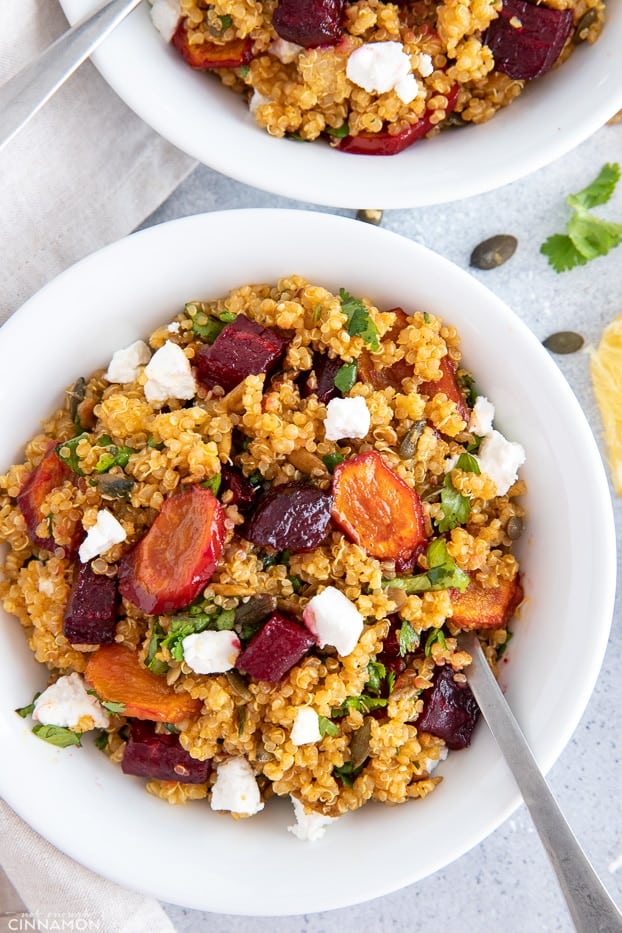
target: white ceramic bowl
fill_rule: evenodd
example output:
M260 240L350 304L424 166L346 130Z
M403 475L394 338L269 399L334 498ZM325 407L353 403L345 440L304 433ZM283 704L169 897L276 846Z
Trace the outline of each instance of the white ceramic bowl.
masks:
M528 522L521 549L526 598L502 674L508 698L544 770L552 765L574 730L591 694L604 654L612 612L615 542L607 482L592 434L569 387L539 342L511 311L489 291L445 259L397 235L359 222L321 213L262 210L213 213L183 219L133 235L80 262L39 292L0 329L0 402L3 412L0 472L21 455L22 446L76 378L106 364L112 352L172 318L188 299L219 296L242 284L272 281L295 272L318 284L370 297L381 307L429 310L457 326L462 335L465 364L474 372L479 389L495 402L499 429L525 446ZM451 754L438 770L445 780L430 797L397 807L370 805L341 819L316 843L302 843L285 830L294 820L289 801L272 801L258 817L236 823L199 802L175 809L145 793L142 780L126 777L93 747L59 750L37 739L13 710L27 703L46 682L46 671L33 661L18 621L3 617L0 629L0 654L5 660L0 686L1 793L14 809L55 845L95 871L124 884L186 906L218 912L269 915L307 912L345 906L387 893L429 875L471 848L502 822L519 803L516 788L485 725L479 725L471 749ZM345 870L355 852L356 870Z
M448 132L392 157L346 155L322 143L306 144L273 138L257 127L242 98L223 87L217 79L192 71L172 47L166 45L151 23L146 0L92 57L96 65L121 98L146 122L182 150L229 177L276 194L313 203L345 208L405 208L448 202L491 190L524 176L568 152L602 126L622 105L622 3L607 3L608 23L595 46L578 48L564 66L534 82L520 98L485 125ZM72 23L101 4L101 0L59 0Z

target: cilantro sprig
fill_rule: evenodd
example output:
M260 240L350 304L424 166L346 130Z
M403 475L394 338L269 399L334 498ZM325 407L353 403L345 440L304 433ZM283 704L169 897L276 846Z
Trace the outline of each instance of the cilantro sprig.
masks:
M549 263L558 273L582 265L599 256L603 256L622 243L622 224L607 221L592 213L592 208L607 203L611 197L620 178L620 167L618 163L605 163L597 177L584 189L567 197L566 202L572 211L565 234L553 234L541 245L540 252L548 258Z
M469 497L463 495L456 489L449 474L444 480L440 498L444 518L437 522L438 529L442 534L459 525L463 525L468 519L471 511L471 505ZM459 456L455 466L465 472L470 472L479 475L480 469L477 459L469 453L464 453Z
M427 572L411 576L400 577L384 580L382 585L386 588L398 588L404 590L407 594L456 588L462 592L466 589L470 581L469 575L460 569L448 552L446 542L440 538L432 541L427 548L426 556L429 568Z
M378 329L373 321L367 308L361 300L352 296L345 289L341 288L339 294L342 312L347 316L347 331L352 336L360 336L369 349L377 352L380 348L378 337Z

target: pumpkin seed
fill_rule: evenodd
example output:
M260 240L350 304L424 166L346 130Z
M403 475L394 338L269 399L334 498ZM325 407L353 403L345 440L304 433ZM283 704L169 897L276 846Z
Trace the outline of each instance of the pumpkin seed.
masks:
M460 128L469 124L465 121L461 114L456 112L452 112L447 116L443 122L443 127L449 127Z
M239 697L247 701L252 700L252 695L245 679L240 673L233 669L232 669L225 672L226 679L228 680L230 686Z
M272 614L276 608L276 598L267 594L262 594L249 598L247 602L241 603L235 610L235 626L259 623Z
M514 541L519 539L523 532L524 524L522 518L518 516L512 516L508 521L506 528L507 533L509 538Z
M355 219L375 225L380 225L383 218L383 210L362 209L357 211Z
M516 250L518 242L515 236L500 234L491 237L483 241L475 247L471 254L470 261L470 266L484 270L489 270L497 267L509 260Z
M401 459L405 460L412 459L415 454L418 442L426 424L425 420L421 420L416 422L408 431L402 441L399 448L398 453Z
M125 476L116 474L101 474L90 477L89 484L96 487L103 498L108 499L120 499L129 497L135 484L133 480Z
M596 8L591 8L585 12L583 16L579 20L573 32L573 44L579 44L586 40L590 27L596 22L598 14Z
M79 377L72 387L67 392L69 400L69 412L71 419L75 422L77 418L79 405L84 401L86 390L86 381L83 377Z
M559 354L565 354L577 352L584 345L584 339L580 334L570 331L561 331L551 335L544 340L543 344L549 351Z
M361 766L369 756L370 752L371 722L372 717L367 716L364 720L363 725L353 733L350 744L351 762L354 771Z

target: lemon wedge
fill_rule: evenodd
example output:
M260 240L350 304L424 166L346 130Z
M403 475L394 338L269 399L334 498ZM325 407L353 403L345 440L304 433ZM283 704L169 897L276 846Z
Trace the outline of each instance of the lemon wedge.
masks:
M604 328L599 345L590 355L590 369L593 388L600 411L604 429L604 436L614 488L618 494L622 496L622 313Z

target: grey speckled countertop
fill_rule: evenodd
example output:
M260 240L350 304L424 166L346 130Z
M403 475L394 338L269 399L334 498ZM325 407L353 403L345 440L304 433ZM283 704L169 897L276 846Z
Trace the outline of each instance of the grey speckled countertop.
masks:
M557 275L539 252L540 244L552 233L563 231L569 213L563 200L568 193L580 190L593 179L605 161L622 161L622 124L607 126L566 157L523 180L495 192L438 207L384 212L383 225L440 253L467 270L472 247L495 233L512 233L520 243L512 259L496 270L472 273L510 305L541 340L557 330L578 330L586 339L586 348L597 343L604 325L622 311L622 247L578 269ZM573 930L553 874L525 807L521 808L488 839L447 868L400 892L343 910L286 918L257 918L215 915L164 905L179 933L259 933L348 933L374 931L425 933L435 928L451 933L529 933ZM573 738L549 774L550 785L581 843L615 899L622 904L622 777L620 737L622 638L622 592L620 586L609 647L596 689ZM245 207L275 207L330 210L269 195L230 180L200 166L144 226L198 212ZM582 406L604 453L599 414L591 388L587 350L555 358ZM597 212L612 219L622 220L622 183L610 203ZM613 494L618 544L622 543L622 500ZM354 211L335 211L353 217ZM379 839L379 858L385 843Z

